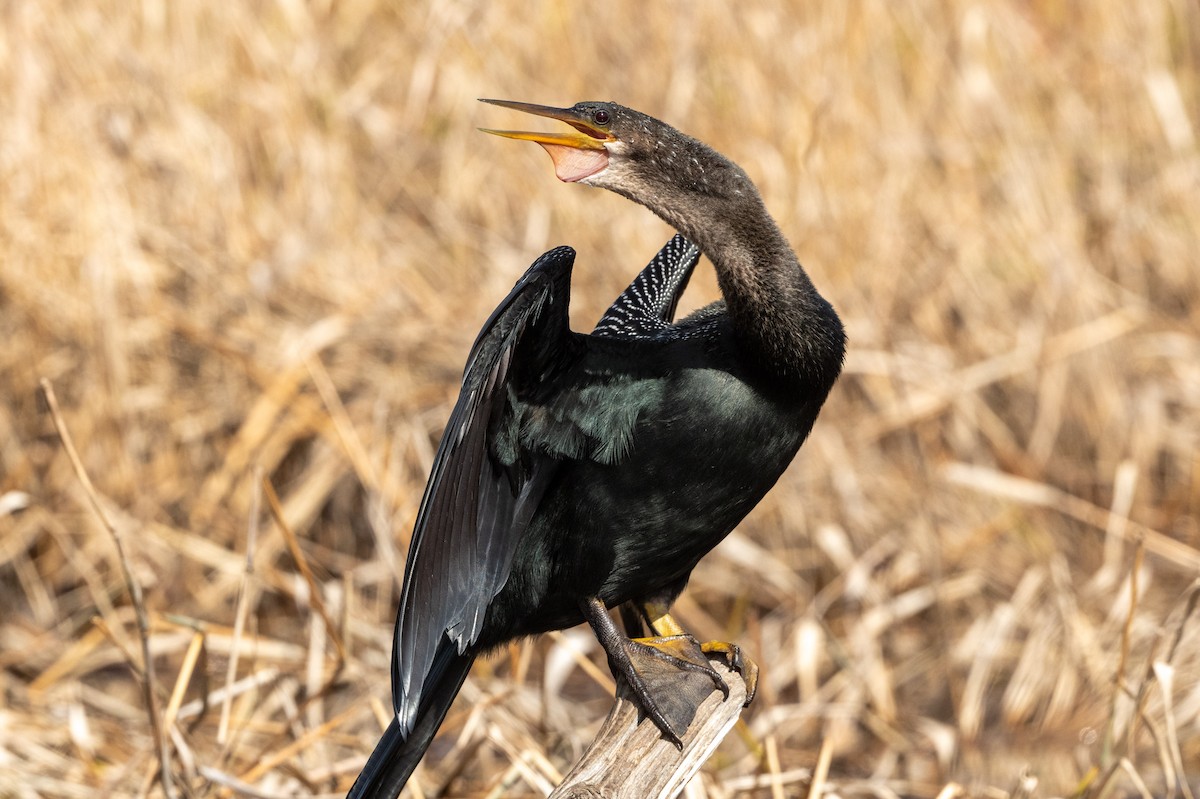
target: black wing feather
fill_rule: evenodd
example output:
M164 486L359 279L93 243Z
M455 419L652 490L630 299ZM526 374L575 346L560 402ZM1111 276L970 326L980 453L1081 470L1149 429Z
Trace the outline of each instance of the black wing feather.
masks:
M461 392L442 437L418 515L406 565L394 636L392 673L393 703L402 736L408 737L422 704L422 688L444 636L449 638L462 654L478 637L488 605L507 579L516 545L547 483L546 467L537 465L522 471L519 464L500 463L489 447L489 434L504 415L514 360L520 362L523 375L545 368L570 338L567 316L573 249L561 246L539 257L487 321L472 347L464 373Z
M698 261L700 254L699 248L677 233L663 247L614 302L596 325L593 336L624 339L649 337L667 328L673 320L679 300Z

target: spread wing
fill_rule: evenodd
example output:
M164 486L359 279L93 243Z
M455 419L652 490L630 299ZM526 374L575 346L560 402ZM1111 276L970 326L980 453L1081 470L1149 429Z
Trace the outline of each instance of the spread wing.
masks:
M671 325L680 298L700 256L700 250L681 235L675 234L614 302L596 325L592 335L608 338L647 338Z
M433 664L439 643L447 636L462 652L478 638L488 605L507 580L515 548L543 493L550 467L536 462L523 464L515 447L504 445L503 427L510 412L508 384L519 374L533 380L560 357L571 341L567 315L574 250L561 246L543 255L533 264L484 325L469 354L459 397L443 434L417 518L405 570L393 646L392 683L394 708L404 736L411 731L421 700L422 685Z

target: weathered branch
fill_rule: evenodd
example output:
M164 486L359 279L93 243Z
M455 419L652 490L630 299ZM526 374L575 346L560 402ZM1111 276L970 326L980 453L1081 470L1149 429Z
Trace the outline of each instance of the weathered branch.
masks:
M639 719L639 709L623 681L619 682L616 702L591 745L549 799L673 799L709 757L736 722L745 703L746 687L742 677L717 659L711 663L726 681L730 689L728 698L723 701L720 693L715 691L702 703L682 740L682 752L666 740L650 719Z

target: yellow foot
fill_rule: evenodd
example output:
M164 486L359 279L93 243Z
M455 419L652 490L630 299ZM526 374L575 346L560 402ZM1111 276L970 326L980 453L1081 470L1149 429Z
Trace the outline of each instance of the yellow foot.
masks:
M745 655L742 648L738 644L720 641L709 641L700 645L701 651L707 655L716 655L724 658L729 667L740 674L744 679L746 686L746 695L744 706L749 706L756 694L759 674L759 668L756 662Z
M719 641L710 641L700 645L701 651L706 655L715 655L723 657L730 668L741 674L746 684L746 698L744 706L748 706L756 694L759 671L758 665L752 660L744 655L742 648L734 643ZM682 627L669 613L665 604L654 602L644 602L639 608L657 635L675 637L686 636Z

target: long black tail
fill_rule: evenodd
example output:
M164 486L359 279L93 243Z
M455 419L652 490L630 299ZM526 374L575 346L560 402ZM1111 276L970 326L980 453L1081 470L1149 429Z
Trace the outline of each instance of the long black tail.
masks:
M416 723L407 738L403 736L395 717L391 721L348 794L346 799L396 799L432 741L462 685L476 656L473 652L461 655L451 649L439 653L438 662L422 688L422 700Z

